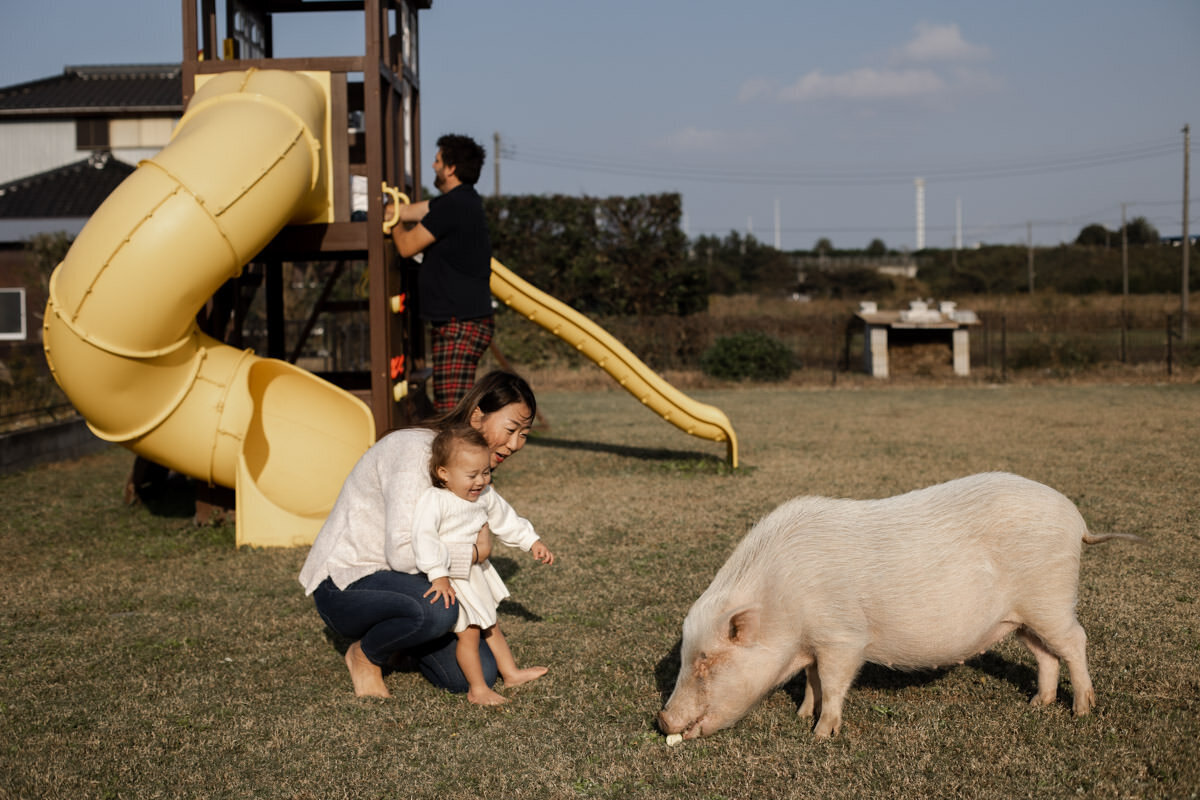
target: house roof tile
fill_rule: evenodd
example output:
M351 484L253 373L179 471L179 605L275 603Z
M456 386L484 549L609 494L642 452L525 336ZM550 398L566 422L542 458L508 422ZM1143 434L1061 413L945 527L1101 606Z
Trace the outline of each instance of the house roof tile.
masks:
M100 151L87 159L0 185L0 218L40 218L89 217L103 201L136 167L117 160L106 151Z
M99 114L142 115L149 113L180 114L183 108L180 64L144 64L105 66L66 66L62 75L0 88L0 118Z

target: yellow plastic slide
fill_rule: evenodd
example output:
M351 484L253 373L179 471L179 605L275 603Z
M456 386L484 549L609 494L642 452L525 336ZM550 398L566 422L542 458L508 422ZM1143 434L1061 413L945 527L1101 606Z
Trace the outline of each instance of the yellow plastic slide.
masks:
M529 284L493 258L490 287L493 294L503 303L573 346L603 369L631 394L672 424L689 434L715 441L726 441L728 463L736 469L738 463L737 440L733 428L726 415L717 408L691 399L663 379L602 328L569 306Z
M285 225L327 221L329 206L329 74L253 70L206 77L165 148L130 175L96 211L52 276L44 325L44 350L55 378L98 437L121 444L163 466L237 491L237 544L282 547L313 541L354 462L375 441L374 420L366 405L348 393L288 363L237 350L201 333L194 317L215 290L238 273Z

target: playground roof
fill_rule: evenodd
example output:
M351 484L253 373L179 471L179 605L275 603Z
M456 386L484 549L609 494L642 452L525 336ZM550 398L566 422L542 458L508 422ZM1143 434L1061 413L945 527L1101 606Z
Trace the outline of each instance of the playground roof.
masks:
M0 117L40 117L64 115L77 116L91 114L122 115L144 115L148 113L178 114L182 112L181 66L177 64L145 64L141 65L66 66L62 75L0 88Z
M87 159L0 185L0 218L44 218L89 217L102 202L136 167L114 159L108 151L99 151Z

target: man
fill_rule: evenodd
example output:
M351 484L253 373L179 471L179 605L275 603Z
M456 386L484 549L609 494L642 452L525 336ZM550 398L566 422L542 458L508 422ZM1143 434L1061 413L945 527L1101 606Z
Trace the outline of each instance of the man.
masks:
M474 384L477 363L491 341L494 329L490 282L491 244L481 198L475 189L485 158L485 149L469 137L451 134L440 137L434 162L435 186L442 193L433 199L401 207L398 225L391 232L399 254L407 259L423 253L418 284L420 318L431 323L434 401L437 412L449 411Z

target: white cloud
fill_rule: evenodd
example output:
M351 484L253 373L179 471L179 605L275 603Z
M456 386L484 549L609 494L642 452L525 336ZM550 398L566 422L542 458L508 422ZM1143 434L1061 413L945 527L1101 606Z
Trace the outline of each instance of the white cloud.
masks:
M848 100L863 103L898 100L919 102L926 107L948 108L955 98L992 92L1002 88L1003 82L976 65L991 56L989 47L966 41L956 23L936 24L923 22L916 25L913 37L900 47L891 51L891 66L863 66L832 74L815 68L779 90L768 78L756 77L746 80L739 89L738 101L745 102L761 98L772 98L779 102L802 103L825 100Z
M915 26L916 33L915 37L893 52L896 63L960 62L985 60L990 57L990 51L988 47L971 43L964 39L957 24L934 24L923 22Z
M738 98L738 102L746 102L766 96L770 96L774 91L774 83L767 78L759 77L747 79L739 89Z
M815 70L799 78L795 83L780 90L779 95L780 100L796 102L833 98L864 100L928 97L943 93L947 88L943 78L933 71L926 69L881 70L865 67L837 75L827 75L819 70Z

